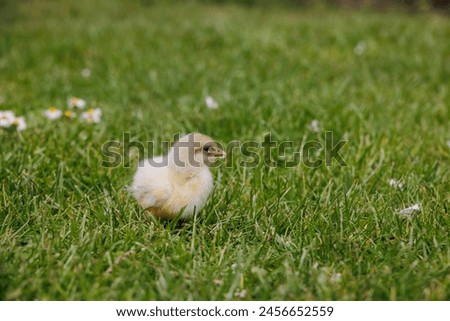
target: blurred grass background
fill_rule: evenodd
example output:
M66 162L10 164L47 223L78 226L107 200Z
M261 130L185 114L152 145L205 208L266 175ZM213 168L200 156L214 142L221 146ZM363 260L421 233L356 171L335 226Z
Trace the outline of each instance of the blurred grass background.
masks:
M59 1L0 1L0 108L25 116L30 127L22 133L0 134L0 298L4 300L183 300L188 299L333 300L448 300L450 291L449 202L449 152L450 24L446 15L431 10L431 2L411 2L413 7L399 3L383 8L365 2L363 8L322 4L249 2L245 5L228 2L215 3L193 2L63 0ZM291 140L299 145L309 140L324 141L323 131L333 131L337 139L346 137L349 142L342 152L348 167L272 169L260 166L251 170L237 166L241 158L237 154L232 167L215 169L216 189L201 216L183 226L154 220L141 211L125 190L133 174L133 168L101 168L101 147L108 140L121 140L123 132L130 132L133 140L159 142L171 139L176 132L201 131L224 143L234 140L261 140L268 131L278 140ZM90 107L103 108L102 123L94 125L75 121L48 121L42 112L51 105L64 109L70 96L84 97ZM399 210L419 202L423 211L408 220L398 215ZM206 109L204 96L211 95L221 104L218 110ZM307 127L313 119L318 119L323 132L313 133ZM387 184L392 177L405 183L402 191ZM87 67L92 73L87 79L80 74Z

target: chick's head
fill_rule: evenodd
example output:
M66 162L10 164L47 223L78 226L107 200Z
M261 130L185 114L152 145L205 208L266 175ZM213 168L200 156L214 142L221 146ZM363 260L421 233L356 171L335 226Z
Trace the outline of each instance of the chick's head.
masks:
M211 166L218 158L224 158L226 154L219 145L219 144L209 137L205 135L197 133L190 133L190 134L183 136L176 142L174 144L171 151L171 156L172 164L178 167L185 168L202 168L206 166Z

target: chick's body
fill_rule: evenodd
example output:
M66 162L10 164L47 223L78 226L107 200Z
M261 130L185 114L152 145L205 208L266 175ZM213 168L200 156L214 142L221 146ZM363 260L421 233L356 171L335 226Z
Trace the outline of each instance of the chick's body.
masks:
M138 202L144 209L148 209L155 216L167 218L173 218L184 208L182 216L186 218L192 216L194 209L198 211L202 209L213 187L213 181L212 176L208 168L204 168L193 176L186 178L172 171L169 166L161 167L155 167L146 162L137 171L134 178L133 187L133 193ZM159 162L164 159L161 157L152 159Z
M225 157L223 152L211 138L197 133L192 133L181 138L172 148L168 155L154 157L140 164L134 177L132 188L133 195L141 206L149 211L155 216L165 218L173 218L182 212L182 218L190 218L196 212L200 211L204 206L213 188L213 178L208 166L216 157Z

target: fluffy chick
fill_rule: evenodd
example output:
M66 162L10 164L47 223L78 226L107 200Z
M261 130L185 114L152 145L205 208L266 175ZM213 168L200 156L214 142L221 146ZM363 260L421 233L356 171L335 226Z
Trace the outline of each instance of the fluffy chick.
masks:
M167 218L174 218L181 212L181 218L186 219L190 218L204 207L205 203L213 188L213 179L209 167L219 158L223 158L227 155L210 137L197 133L191 133L182 137L173 145L168 154L151 158L141 163L134 177L131 190L138 203L156 217Z

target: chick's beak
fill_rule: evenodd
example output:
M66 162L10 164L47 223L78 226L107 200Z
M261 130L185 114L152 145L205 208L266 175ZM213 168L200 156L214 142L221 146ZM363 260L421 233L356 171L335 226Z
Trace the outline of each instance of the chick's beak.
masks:
M226 157L226 153L222 150L220 149L216 149L210 153L210 156L217 158L224 158Z

